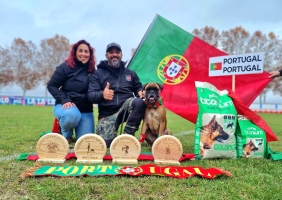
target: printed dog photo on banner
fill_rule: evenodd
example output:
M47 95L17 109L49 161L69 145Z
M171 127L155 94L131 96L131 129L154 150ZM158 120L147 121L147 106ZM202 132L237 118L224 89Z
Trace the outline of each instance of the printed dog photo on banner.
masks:
M236 142L238 157L251 158L266 158L267 156L267 148L266 135L265 131L260 128L257 126L249 119L245 116L241 115L238 115L238 126L236 130Z
M235 115L230 115L222 114L224 115L216 114L211 114L207 113L202 115L202 122L203 126L200 129L200 154L203 158L212 157L216 157L220 155L229 157L230 150L235 152L235 137L234 135L235 131L234 127L229 124L236 124L236 119Z

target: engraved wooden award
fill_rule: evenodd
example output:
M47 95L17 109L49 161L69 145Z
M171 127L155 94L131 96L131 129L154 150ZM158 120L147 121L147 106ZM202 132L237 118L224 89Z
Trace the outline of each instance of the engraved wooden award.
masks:
M105 142L103 138L100 136L96 134L90 134L90 133L84 135L77 140L75 144L74 151L77 158L76 162L83 163L102 163L107 150L107 147Z
M152 152L154 159L155 164L165 164L180 165L179 159L180 159L183 153L182 145L178 139L174 136L168 135L163 135L156 139L152 147Z
M112 141L110 148L110 153L112 157L112 163L134 164L138 164L138 160L137 160L141 152L141 147L140 143L134 136L127 134L123 134L118 136Z
M41 137L37 143L36 150L37 153L39 158L38 161L48 162L57 163L63 163L66 161L66 157L69 151L69 146L68 142L65 137L57 133L50 133Z

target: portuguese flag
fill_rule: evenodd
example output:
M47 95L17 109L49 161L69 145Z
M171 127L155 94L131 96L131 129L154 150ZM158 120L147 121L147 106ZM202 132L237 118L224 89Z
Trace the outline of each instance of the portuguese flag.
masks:
M211 63L210 68L210 70L222 70L222 63Z
M209 82L220 90L232 90L232 76L217 76L209 77L209 58L228 54L212 46L187 32L161 16L156 15L140 43L135 53L129 62L128 67L137 73L142 83L153 82L157 82L163 84L164 88L161 95L164 99L164 104L166 108L184 118L194 123L196 122L198 111L197 97L195 81ZM246 106L250 105L271 80L268 77L268 73L265 72L261 74L236 75L235 84L235 91ZM215 62L214 70L222 66Z

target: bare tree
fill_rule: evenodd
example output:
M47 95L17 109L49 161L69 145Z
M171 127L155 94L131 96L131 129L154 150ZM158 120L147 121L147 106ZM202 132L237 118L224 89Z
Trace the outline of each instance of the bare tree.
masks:
M275 64L271 65L274 67L269 71L280 70L282 69L282 40L279 40L278 38L278 43L275 50L276 54L274 56ZM281 78L274 78L276 79L272 80L271 85L272 91L275 93L273 94L278 94L282 96L282 82Z
M0 47L0 93L1 95L1 90L6 86L13 83L14 81L14 74L13 65L12 67L10 60L11 62L11 56L8 49L7 49Z
M15 82L23 91L23 96L25 96L26 92L26 91L34 89L39 83L41 79L41 71L38 58L39 54L37 50L36 45L34 44L30 41L27 42L20 38L16 38L13 42L11 48L12 63L15 68Z
M192 32L192 34L200 38L211 45L217 47L217 48L219 47L219 43L220 35L219 31L211 27L206 26L206 27L203 28L199 30L200 29L194 29Z
M221 45L221 49L231 55L238 54L246 53L247 51L247 44L249 40L250 35L249 32L248 32L240 26L238 27L233 28L235 29L231 29L228 31L223 31L221 35L220 41Z
M137 49L136 48L132 48L131 51L131 58L133 56Z
M261 31L256 31L251 37L248 43L247 47L249 52L264 52L265 55L264 60L264 70L267 71L271 71L278 65L277 61L278 63L279 54L281 55L280 51L278 50L279 45L279 41L275 34L271 32L267 35L262 33ZM272 89L277 80L272 80L274 81L270 82L260 95L260 103L266 103L266 93Z
M67 58L68 55L70 50L70 46L69 41L66 37L62 36L60 36L56 34L54 37L42 40L40 45L41 47L41 54L40 54L42 69L42 77L44 85L48 85L47 84L54 72L56 67ZM47 98L47 89L45 86L45 95Z

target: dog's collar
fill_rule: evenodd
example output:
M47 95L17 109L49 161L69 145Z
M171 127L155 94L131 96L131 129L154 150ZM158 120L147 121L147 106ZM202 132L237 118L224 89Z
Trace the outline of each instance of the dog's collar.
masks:
M163 99L160 97L158 101L153 103L151 103L146 100L144 102L147 108L157 108L161 105L163 104Z

